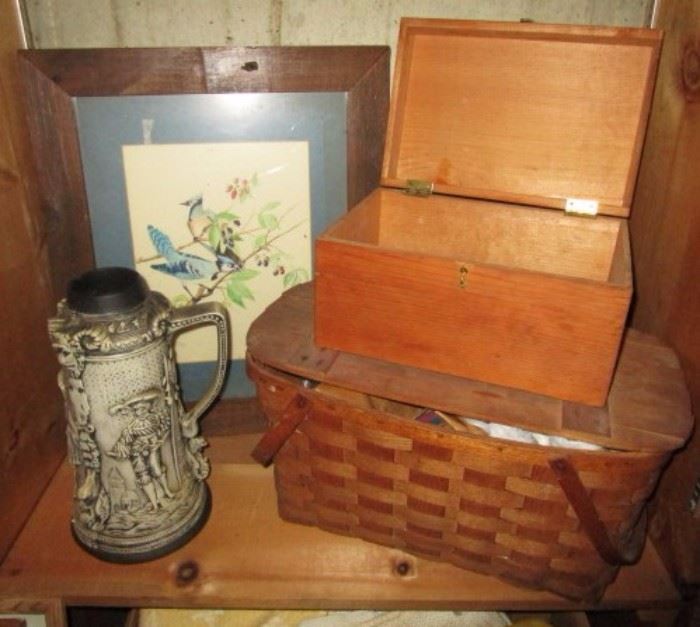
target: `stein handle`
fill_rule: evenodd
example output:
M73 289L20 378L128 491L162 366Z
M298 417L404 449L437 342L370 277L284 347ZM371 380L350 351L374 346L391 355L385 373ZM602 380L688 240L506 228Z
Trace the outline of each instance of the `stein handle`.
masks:
M228 311L221 303L211 302L186 306L174 310L169 318L171 335L176 334L186 329L207 324L215 324L217 329L217 363L213 380L206 392L195 404L193 408L183 417L183 423L193 425L210 406L222 390L228 364L229 333L228 328Z

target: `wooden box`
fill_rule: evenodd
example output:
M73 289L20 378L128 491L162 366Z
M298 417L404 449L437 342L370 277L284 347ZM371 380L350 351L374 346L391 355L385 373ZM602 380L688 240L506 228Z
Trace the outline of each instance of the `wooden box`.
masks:
M661 35L653 30L444 20L404 19L401 27L381 185L316 241L315 338L318 345L599 406L605 402L616 361L633 287L627 222L657 65Z

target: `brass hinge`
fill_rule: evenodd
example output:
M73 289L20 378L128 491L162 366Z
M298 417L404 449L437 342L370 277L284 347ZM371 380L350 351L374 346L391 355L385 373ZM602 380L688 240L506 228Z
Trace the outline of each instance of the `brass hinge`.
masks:
M410 179L406 181L405 193L412 196L417 196L424 197L432 195L434 183L428 181L415 179Z
M565 214L586 217L594 217L598 214L599 204L596 200L576 198L567 198L565 204Z

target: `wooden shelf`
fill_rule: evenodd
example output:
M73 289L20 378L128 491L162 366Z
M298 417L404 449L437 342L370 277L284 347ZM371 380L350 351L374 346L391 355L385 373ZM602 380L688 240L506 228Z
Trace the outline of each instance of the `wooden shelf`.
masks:
M0 598L58 599L67 604L154 607L211 607L348 608L573 609L593 609L547 593L514 587L491 577L479 575L452 566L418 559L396 550L282 521L278 516L272 472L253 464L248 455L259 435L211 436L209 454L214 466L209 482L213 497L212 515L202 532L187 545L169 556L144 564L126 566L104 563L82 551L73 541L69 527L73 469L64 461L0 569ZM639 564L623 569L596 609L675 606L680 598L651 543L647 546ZM192 580L183 580L183 570L197 571ZM408 573L402 576L398 564L408 563Z

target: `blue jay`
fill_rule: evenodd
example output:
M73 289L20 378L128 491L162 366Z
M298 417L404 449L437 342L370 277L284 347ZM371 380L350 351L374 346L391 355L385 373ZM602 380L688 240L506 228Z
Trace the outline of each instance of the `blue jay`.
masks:
M206 239L208 230L212 224L212 220L205 212L203 204L203 197L201 193L194 196L181 204L189 209L188 218L188 227L194 239L198 241L202 241Z
M201 193L180 204L189 208L187 225L194 239L200 243L211 252L221 259L228 259L233 266L242 266L241 258L234 252L234 236L233 229L228 225L222 226L218 245L215 251L208 242L208 232L212 225L213 221L210 216L205 212L203 202L203 197ZM241 223L235 221L236 226Z
M159 271L184 281L201 280L210 280L215 278L219 273L236 269L241 264L237 265L228 258L220 255L216 255L216 261L210 260L177 250L173 245L169 237L154 226L148 225L148 233L156 251L165 258L165 263L151 265L152 269Z

